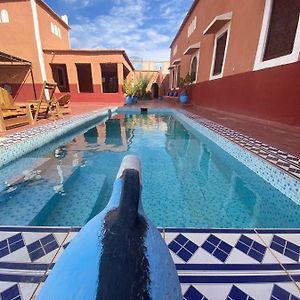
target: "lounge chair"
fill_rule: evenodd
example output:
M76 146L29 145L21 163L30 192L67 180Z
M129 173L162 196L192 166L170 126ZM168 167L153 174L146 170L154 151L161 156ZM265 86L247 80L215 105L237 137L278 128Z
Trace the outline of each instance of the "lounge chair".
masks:
M57 83L52 83L44 82L40 95L38 100L26 102L30 105L33 115L34 113L34 123L40 118L48 118L50 114L52 118L62 118L63 114L70 113L69 105L69 101L71 96L68 94L62 96L57 99L56 100L55 93L57 87ZM21 103L24 104L26 103Z
M7 90L0 88L0 131L4 131L8 129L8 128L31 124L33 121L31 110L29 105L21 105L15 104L13 98Z

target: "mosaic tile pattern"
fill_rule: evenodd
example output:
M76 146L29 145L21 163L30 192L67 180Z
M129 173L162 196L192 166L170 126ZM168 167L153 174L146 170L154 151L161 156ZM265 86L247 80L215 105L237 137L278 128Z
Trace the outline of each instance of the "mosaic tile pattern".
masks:
M291 299L295 300L300 299L300 263L295 261L272 249L274 242L284 245L286 249L298 249L300 242L300 230L267 230L211 229L167 229L161 230L163 237L169 248L177 269L182 288L183 300L226 300L254 299L259 300L270 299L274 300ZM24 243L23 247L0 259L0 300L24 299L35 299L44 282L60 255L76 235L80 228L64 227L0 227L0 241L9 241L13 244L22 239ZM202 245L208 245L221 250L228 256L226 260L219 259L214 251L207 251ZM263 255L262 259L249 255L252 249ZM44 254L38 259L38 255L32 259L32 252L40 253L41 248ZM184 249L189 252L189 259L179 251ZM246 245L248 249L240 247Z
M288 257L297 262L299 261L300 249L300 247L297 245L276 235L274 235L270 248Z
M5 151L0 151L0 168L6 164L54 140L62 136L68 132L98 118L106 115L116 111L116 107L114 107L109 110L97 110L92 112L74 116L54 121L48 124L43 125L28 129L6 136L0 140L0 150L5 149Z
M173 114L194 134L204 136L213 142L250 169L278 190L296 203L300 205L300 178L297 172L291 172L290 168L298 168L300 169L299 158L281 151L248 137L244 136L239 133L200 117L184 110L173 110ZM252 148L266 151L262 148L258 148L260 143L261 146L269 149L270 153L264 157L259 155L253 151L251 147L244 147L244 144L239 142L241 140L246 141L253 144L255 142L256 147ZM273 158L269 160L267 159L268 155L276 156L276 160L278 158L277 165ZM289 164L287 168L282 161L283 159L285 164Z
M197 121L202 125L214 131L227 138L233 142L245 148L255 154L266 160L270 163L283 170L292 176L297 177L295 178L300 179L300 158L288 153L275 148L255 139L225 127L221 125L205 119L200 118L198 115L185 111L181 111L190 118Z

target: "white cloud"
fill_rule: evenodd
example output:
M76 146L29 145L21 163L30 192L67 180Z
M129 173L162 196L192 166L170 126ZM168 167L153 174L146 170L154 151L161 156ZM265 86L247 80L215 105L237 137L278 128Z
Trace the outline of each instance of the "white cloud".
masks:
M110 0L113 4L108 14L104 15L100 14L92 18L83 17L78 14L75 22L71 23L71 38L72 46L76 48L118 48L125 49L129 56L137 56L146 59L169 59L169 46L181 22L186 11L182 11L182 3L186 6L187 0L167 0L163 1L155 0L150 1L142 0ZM80 2L82 6L91 4L94 0L85 0L81 1L75 0L62 0L66 2Z

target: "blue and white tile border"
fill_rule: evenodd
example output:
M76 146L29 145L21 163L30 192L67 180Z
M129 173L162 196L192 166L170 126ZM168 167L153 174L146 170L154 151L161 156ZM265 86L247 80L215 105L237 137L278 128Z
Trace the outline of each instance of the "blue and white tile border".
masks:
M171 255L176 266L185 300L207 299L212 300L268 299L300 299L300 229L259 230L251 229L196 229L173 228L160 228L161 235L169 247ZM22 300L35 299L44 282L64 250L76 235L80 228L76 227L14 227L0 226L0 248L10 247L15 250L14 245L22 236L23 244L18 246L16 250L9 253L0 252L0 299L14 299L7 296L19 293ZM284 246L284 251L273 246L274 239ZM45 252L41 253L39 249L43 243ZM31 252L36 252L37 257L32 257ZM298 256L290 255L288 251L292 252ZM53 245L46 250L48 244ZM10 240L9 247L6 241Z
M5 136L0 139L0 168L12 161L39 148L52 141L67 134L67 133L99 118L107 116L109 112L114 113L117 108L112 106L110 109L102 109L87 113L66 118L54 121L50 123L21 131L10 135Z

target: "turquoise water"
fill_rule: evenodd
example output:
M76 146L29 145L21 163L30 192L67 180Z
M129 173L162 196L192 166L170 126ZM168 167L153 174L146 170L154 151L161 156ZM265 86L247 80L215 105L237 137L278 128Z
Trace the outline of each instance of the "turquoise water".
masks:
M173 116L143 115L118 115L97 125L70 135L22 158L0 170L0 225L25 225L82 226L92 217L104 208L109 198L114 180L123 157L128 154L135 154L140 157L142 164L143 190L142 195L144 210L156 226L173 227L224 228L291 228L300 226L300 207L225 152L205 137L197 138L189 132Z

